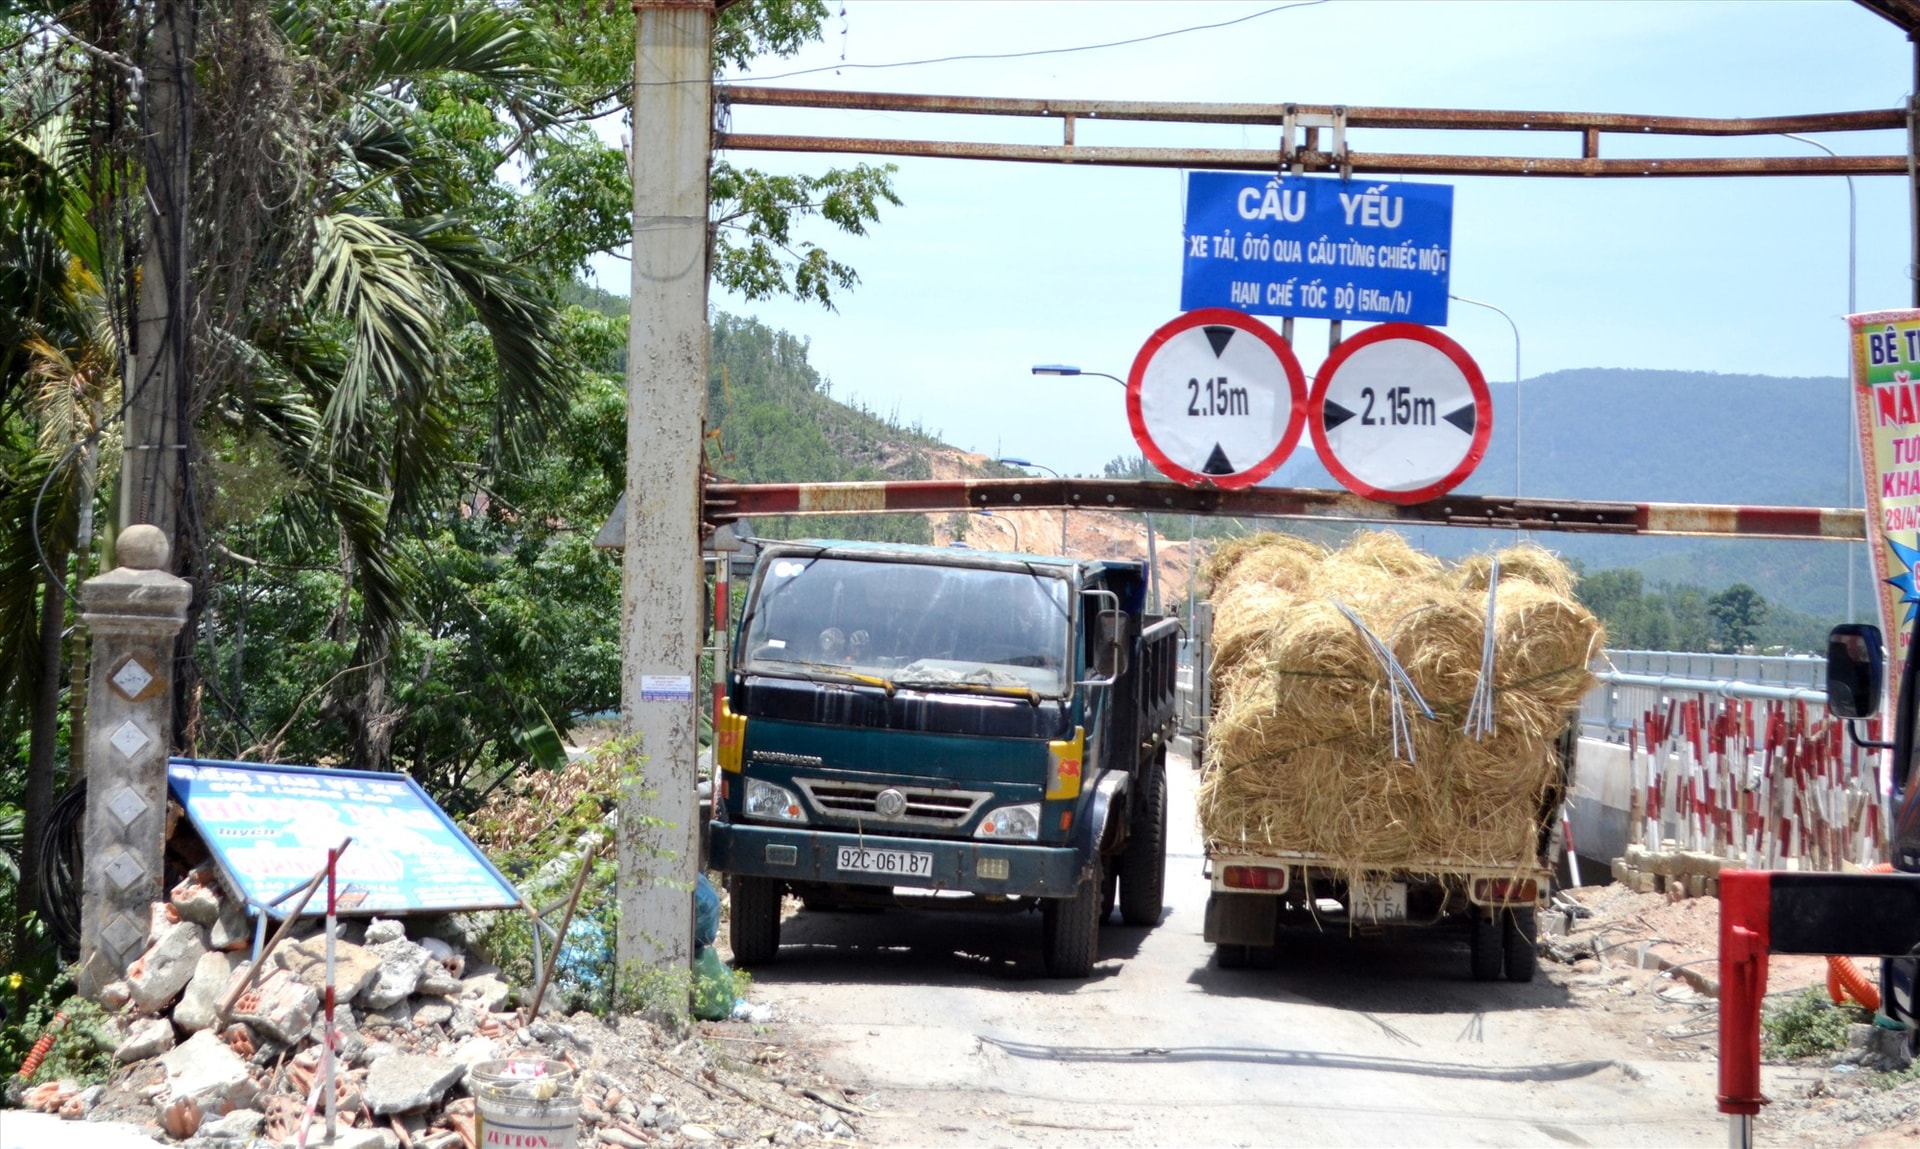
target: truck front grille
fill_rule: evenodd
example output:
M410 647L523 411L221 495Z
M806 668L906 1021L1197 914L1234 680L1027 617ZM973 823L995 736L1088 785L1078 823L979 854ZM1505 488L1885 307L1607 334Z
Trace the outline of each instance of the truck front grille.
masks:
M827 818L870 823L951 827L965 824L991 795L987 792L953 790L824 779L797 779L798 783L815 809ZM880 794L888 789L898 791L905 799L905 809L895 817L883 817L878 811L877 802Z

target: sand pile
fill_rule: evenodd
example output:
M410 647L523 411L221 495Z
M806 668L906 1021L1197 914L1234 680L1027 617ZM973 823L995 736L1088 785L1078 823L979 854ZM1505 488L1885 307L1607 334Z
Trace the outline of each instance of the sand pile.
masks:
M1592 681L1587 667L1605 643L1599 622L1572 597L1573 575L1553 554L1529 543L1450 567L1388 533L1363 533L1335 552L1298 538L1267 533L1220 547L1204 571L1214 608L1213 715L1200 808L1203 831L1220 849L1290 849L1329 855L1355 870L1436 863L1506 866L1533 856L1560 782L1555 739ZM1496 560L1500 576L1492 597L1492 732L1466 732L1486 653L1489 575ZM1396 677L1356 618L1401 667L1414 692L1393 685ZM1394 736L1398 708L1404 733Z

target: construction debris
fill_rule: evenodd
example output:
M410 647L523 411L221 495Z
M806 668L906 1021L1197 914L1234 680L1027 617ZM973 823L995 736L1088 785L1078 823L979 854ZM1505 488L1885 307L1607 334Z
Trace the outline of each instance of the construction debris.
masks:
M767 1027L716 1022L697 1033L636 1018L599 1019L588 1013L530 1018L507 1008L509 989L496 968L455 937L411 936L401 920L342 922L334 949L339 1065L334 1081L337 1122L334 1149L479 1149L470 1074L476 1065L514 1058L549 1059L571 1069L581 1094L577 1145L631 1149L715 1141L795 1144L822 1138L854 1138L858 1105L824 1079L799 1068L783 1041L762 1039ZM306 1145L326 1145L321 1097L325 944L317 922L297 925L288 942L268 954L254 984L243 930L224 930L224 946L213 945L229 897L215 874L203 869L178 885L167 903L155 903L148 949L110 994L116 1067L105 1086L58 1081L34 1083L21 1096L26 1107L66 1117L135 1122L166 1138L209 1149L294 1146L306 1124ZM730 1038L724 1054L700 1038L705 1034ZM238 989L228 1016L218 1009Z

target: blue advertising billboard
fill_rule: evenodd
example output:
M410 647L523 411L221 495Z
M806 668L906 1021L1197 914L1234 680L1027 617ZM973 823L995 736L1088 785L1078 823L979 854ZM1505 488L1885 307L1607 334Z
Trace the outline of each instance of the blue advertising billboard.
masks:
M1220 306L1250 314L1444 326L1447 322L1453 188L1447 185L1195 170L1188 175L1181 310Z
M411 777L398 774L280 765L265 765L175 758L168 762L169 787L225 872L253 906L268 906L311 879L326 864L326 853L350 836L354 841L340 859L335 881L341 915L511 908L520 904L518 892ZM291 910L294 898L271 909L280 916ZM322 909L319 899L306 912Z

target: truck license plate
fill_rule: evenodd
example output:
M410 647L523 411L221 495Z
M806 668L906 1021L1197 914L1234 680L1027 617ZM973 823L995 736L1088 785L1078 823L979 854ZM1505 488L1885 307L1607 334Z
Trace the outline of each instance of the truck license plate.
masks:
M1350 903L1350 916L1356 919L1373 921L1377 923L1400 922L1407 920L1407 885L1403 882L1363 882L1352 885Z
M839 847L837 853L837 868L842 871L860 872L913 877L931 876L933 857L932 853L891 850L876 850L851 847ZM1402 901L1404 914L1404 891Z

